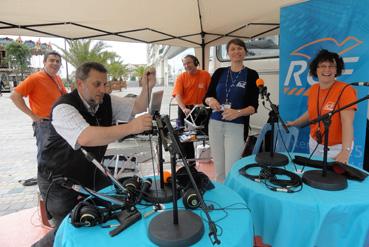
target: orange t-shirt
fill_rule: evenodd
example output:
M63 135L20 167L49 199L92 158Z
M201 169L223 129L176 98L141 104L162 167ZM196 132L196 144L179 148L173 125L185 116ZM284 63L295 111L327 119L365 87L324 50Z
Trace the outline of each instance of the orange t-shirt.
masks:
M40 117L44 118L48 118L50 115L52 106L59 97L63 94L67 92L64 86L60 77L58 76L55 77L55 81L51 79L51 77L43 71L39 71L30 75L15 88L15 91L25 97L29 97L29 102L32 112Z
M342 107L357 100L356 91L350 86L344 87L348 84L341 82L337 81L329 88L325 89L321 89L318 83L313 85L309 90L308 95L308 108L309 120L315 120L318 116L318 108L319 110L319 116L323 115L331 111ZM328 146L330 146L338 144L342 144L342 130L341 117L339 112L338 112L331 116L331 122L329 132ZM324 134L324 125L322 121L321 122L310 125L310 135L317 141L316 133L319 127L321 133ZM354 105L344 110L357 110L357 105ZM322 136L322 144L324 144L324 136ZM317 107L318 101L319 103L319 107ZM319 94L319 100L317 99ZM342 95L340 97L341 91ZM344 90L342 93L343 88Z
M182 97L182 100L185 105L189 105L202 104L203 97L204 97L208 89L211 79L210 74L206 71L202 70L198 70L194 75L189 74L188 72L184 72L179 75L176 80L172 95L174 96L179 95Z

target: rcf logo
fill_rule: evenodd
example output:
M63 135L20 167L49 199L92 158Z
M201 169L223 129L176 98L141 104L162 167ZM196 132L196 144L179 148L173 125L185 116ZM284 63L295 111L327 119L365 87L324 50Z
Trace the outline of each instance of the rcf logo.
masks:
M353 36L349 36L340 42L333 38L324 38L313 41L299 47L293 51L290 55L297 56L301 58L301 60L294 60L290 62L287 74L284 81L284 94L297 96L300 95L306 95L308 87L304 86L303 88L303 81L306 81L308 85L312 85L318 83L308 73L309 68L308 67L310 62L313 58L309 51L316 51L322 49L322 47L331 47L329 50L333 52L337 52L343 59L345 63L345 67L352 67L348 65L351 63L356 63L359 61L359 57L344 57L343 55L349 51L353 49L363 43L362 41ZM353 69L345 69L342 73L342 75L349 75L353 73ZM315 45L318 48L314 49Z

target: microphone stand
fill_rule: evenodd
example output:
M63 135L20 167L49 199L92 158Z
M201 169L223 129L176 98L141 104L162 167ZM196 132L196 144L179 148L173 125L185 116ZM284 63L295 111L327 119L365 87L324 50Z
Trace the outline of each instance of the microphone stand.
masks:
M347 179L341 175L335 173L327 170L328 151L329 127L331 122L331 118L334 114L354 105L366 100L369 99L369 95L368 95L360 99L350 103L340 108L331 111L310 121L306 124L302 125L301 128L305 127L309 125L317 123L322 121L324 125L324 137L323 160L323 166L322 171L318 170L313 170L305 171L302 177L303 182L308 185L317 189L334 191L346 189L347 185Z
M204 212L208 220L210 233L209 236L211 238L212 244L221 244L217 236L217 230L215 224L210 218L209 211L196 184L188 165L187 161L184 156L180 147L178 138L175 135L168 116L164 116L162 120L166 128L159 132L163 136L162 139L165 147L167 147L171 155L172 188L173 192L173 210L163 212L153 218L149 225L149 237L151 241L160 246L189 246L194 244L200 240L204 233L204 226L201 217L189 210L178 210L177 201L176 165L176 154L179 154L183 162L185 168L189 176L192 185L195 190L196 194L200 201L200 206ZM174 224L167 224L171 219Z
M158 159L159 175L159 179L157 180L153 180L153 184L148 191L144 194L143 198L147 201L149 202L160 203L167 203L171 201L172 199L172 188L164 183L164 179L163 172L164 174L163 163L164 159L163 158L162 147L163 149L163 134L160 134L161 133L163 132L163 123L161 122L161 118L159 113L155 113L153 117L154 119L159 133L158 136ZM166 147L165 150L167 150Z
M284 166L288 164L289 160L287 156L286 155L274 152L274 147L277 141L277 135L274 139L275 124L279 121L282 125L287 134L289 132L288 128L279 113L278 107L274 104L272 102L270 99L270 93L268 93L266 87L264 87L261 91L262 96L265 96L267 101L272 109L269 114L271 118L271 145L270 152L261 152L255 155L255 161L259 164L269 166Z

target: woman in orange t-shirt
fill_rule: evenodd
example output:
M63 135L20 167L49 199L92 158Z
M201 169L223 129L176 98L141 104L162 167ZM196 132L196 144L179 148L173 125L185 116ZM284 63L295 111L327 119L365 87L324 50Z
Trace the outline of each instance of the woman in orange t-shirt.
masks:
M310 64L310 75L314 77L318 78L319 83L315 84L309 89L308 96L308 109L304 114L294 121L288 123L288 126L298 126L315 119L331 111L342 107L357 100L356 93L354 89L348 84L336 80L336 77L341 75L344 65L343 59L336 54L323 49L318 54ZM343 163L347 163L349 159L353 145L353 126L354 114L358 106L354 105L331 116L331 123L329 128L328 147L329 145L328 157L332 158ZM310 151L319 156L323 156L324 138L324 125L322 121L310 125L310 132L309 145Z

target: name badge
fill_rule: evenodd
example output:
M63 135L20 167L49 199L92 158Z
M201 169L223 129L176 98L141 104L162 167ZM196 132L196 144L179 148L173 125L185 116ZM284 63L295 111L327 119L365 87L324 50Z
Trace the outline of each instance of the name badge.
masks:
M231 109L231 103L224 103L222 106L223 110L227 109Z

